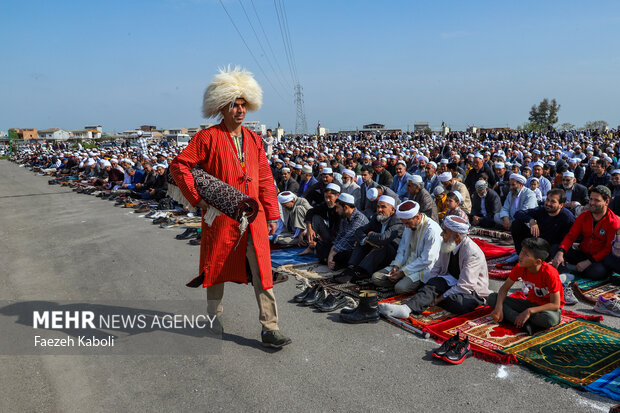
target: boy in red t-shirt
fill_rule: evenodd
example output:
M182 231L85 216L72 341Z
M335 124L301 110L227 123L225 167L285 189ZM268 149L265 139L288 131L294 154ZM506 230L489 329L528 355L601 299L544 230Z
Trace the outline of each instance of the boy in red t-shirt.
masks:
M541 238L528 238L523 241L518 263L510 273L508 278L497 293L492 293L487 299L487 304L494 309L491 315L496 322L500 322L504 319L523 329L530 335L538 331L547 329L560 323L561 311L564 305L563 288L557 269L544 261L549 256L550 246L547 241ZM520 279L523 281L526 289L528 289L527 299L507 297L508 292L515 282Z

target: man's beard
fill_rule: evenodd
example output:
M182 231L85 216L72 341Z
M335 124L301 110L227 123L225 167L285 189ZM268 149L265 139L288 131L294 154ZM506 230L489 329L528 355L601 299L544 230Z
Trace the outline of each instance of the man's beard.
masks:
M441 254L442 253L450 253L456 249L457 245L455 241L453 240L447 242L443 241L442 241L440 249Z
M382 215L377 214L376 218L380 223L387 222L385 221L389 220L390 216Z
M550 213L551 214L558 212L559 208L560 207L556 208L552 208L554 207L548 208L546 205L545 208L546 212Z
M342 184L343 188L347 188L351 186L352 182L351 181L347 182L342 181L344 182Z
M604 211L604 207L602 206L598 206L592 207L594 206L590 205L590 212L594 214L600 214Z
M567 190L572 190L572 189L574 185L575 184L566 185L568 184L562 184L564 189Z

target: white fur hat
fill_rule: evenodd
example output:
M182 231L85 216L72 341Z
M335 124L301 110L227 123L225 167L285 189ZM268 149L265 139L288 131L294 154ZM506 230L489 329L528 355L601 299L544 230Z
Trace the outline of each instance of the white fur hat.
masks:
M246 109L249 111L256 111L262 106L262 90L254 78L252 73L238 66L233 69L229 66L224 69L219 69L219 73L215 75L213 80L204 93L202 110L204 118L221 117L221 109L227 106L232 106L236 98L243 98L246 102Z

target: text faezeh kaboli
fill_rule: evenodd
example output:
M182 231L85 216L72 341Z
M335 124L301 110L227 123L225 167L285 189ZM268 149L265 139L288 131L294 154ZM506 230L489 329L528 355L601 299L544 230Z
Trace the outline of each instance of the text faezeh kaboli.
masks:
M66 329L77 330L97 330L101 329L122 331L137 330L151 331L156 330L200 329L212 328L216 317L202 314L194 315L171 314L157 315L135 314L101 314L97 317L94 311L33 311L33 329L60 330ZM39 335L35 335L34 342L35 347L113 347L115 343L115 336L111 335L105 337L84 334L74 337L68 336L64 338L45 338Z

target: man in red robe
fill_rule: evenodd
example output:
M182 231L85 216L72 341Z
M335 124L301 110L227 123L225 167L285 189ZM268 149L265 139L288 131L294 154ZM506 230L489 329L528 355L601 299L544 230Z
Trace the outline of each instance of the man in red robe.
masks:
M273 287L268 235L275 233L279 212L276 190L261 138L242 125L247 110L257 110L262 103L262 91L250 73L244 70L230 69L220 71L206 91L203 104L203 114L207 117L219 116L223 119L221 123L196 134L185 149L171 162L170 171L184 196L193 206L205 211L210 207L197 193L190 169L199 164L206 172L258 201L259 213L247 231L241 236L238 222L223 214L216 217L210 226L202 221L202 228L199 273L204 276L203 287L207 288L208 314L216 316L216 323L221 328L219 318L222 312L222 300L225 282L247 283L251 278L259 308L259 319L262 326L261 340L264 346L278 348L290 343L290 339L279 332L277 308Z

